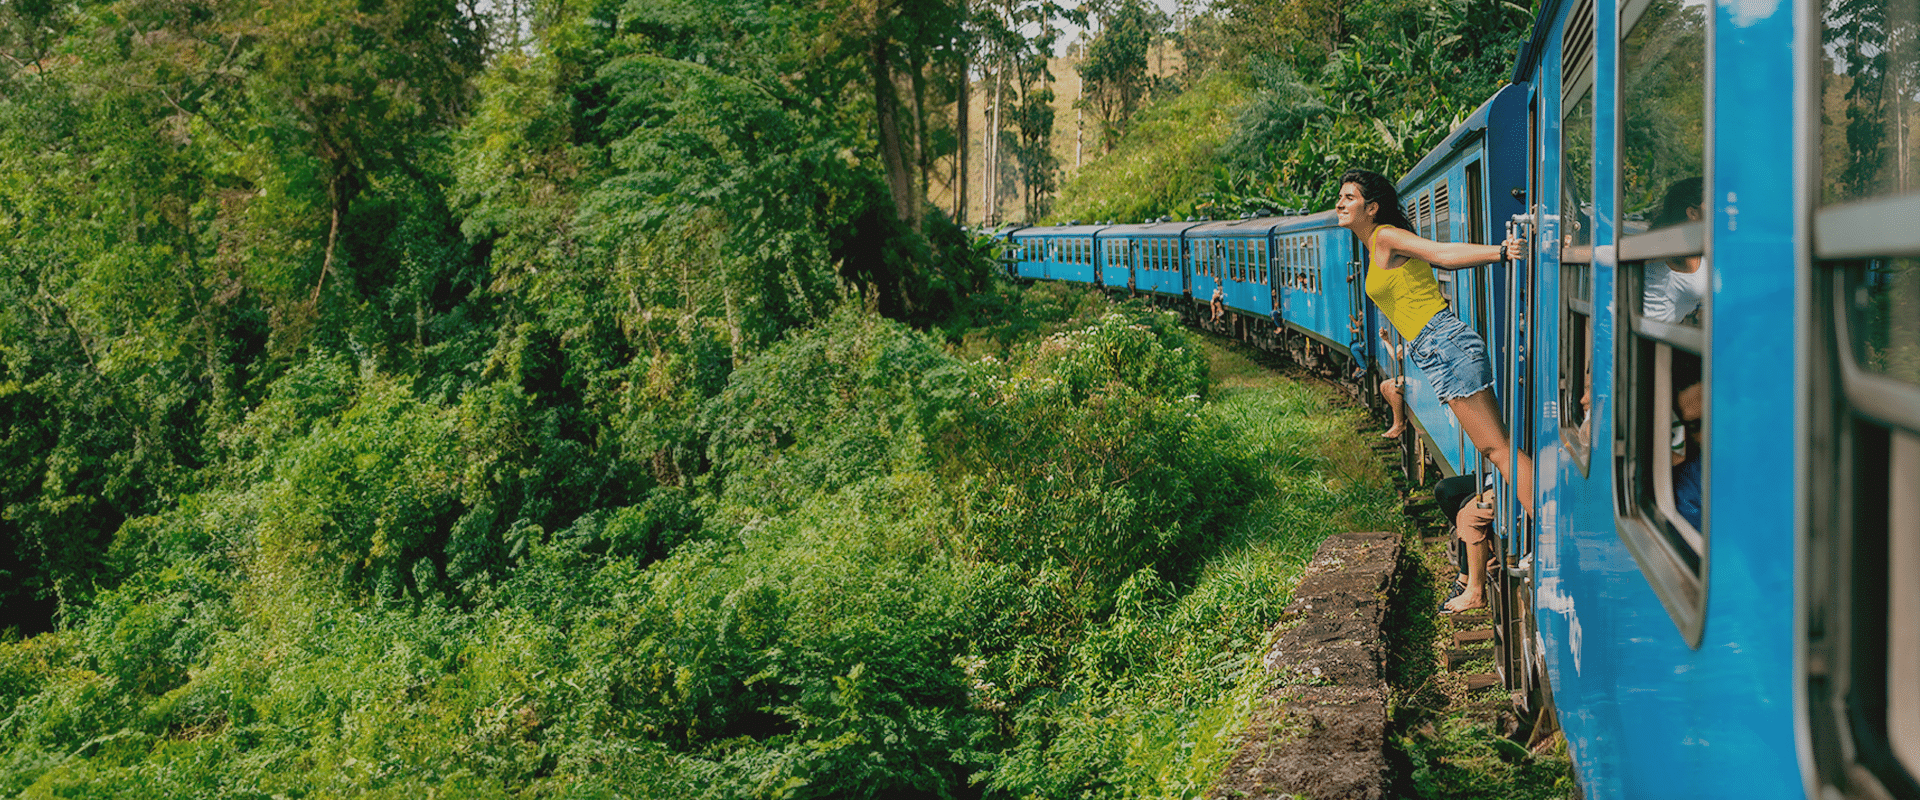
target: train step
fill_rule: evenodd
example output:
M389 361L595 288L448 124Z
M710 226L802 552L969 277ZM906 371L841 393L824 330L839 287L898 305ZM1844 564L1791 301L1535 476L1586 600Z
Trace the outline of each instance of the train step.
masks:
M1456 631L1453 635L1453 645L1458 646L1487 642L1491 642L1495 637L1495 631L1490 628L1474 629L1475 630Z
M1469 649L1461 648L1452 648L1447 651L1446 664L1446 669L1450 672L1457 670L1463 665L1472 662L1477 659L1487 658L1492 655L1492 650L1489 646Z
M1501 680L1498 675L1490 673L1475 673L1464 676L1467 690L1471 692L1501 685Z

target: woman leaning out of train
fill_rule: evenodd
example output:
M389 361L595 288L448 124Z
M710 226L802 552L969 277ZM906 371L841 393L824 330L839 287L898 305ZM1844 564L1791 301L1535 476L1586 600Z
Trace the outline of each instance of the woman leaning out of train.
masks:
M1335 209L1338 222L1365 242L1369 255L1365 283L1366 293L1409 344L1407 352L1432 384L1438 399L1449 406L1476 447L1527 500L1531 515L1531 457L1512 448L1493 393L1493 373L1483 339L1452 312L1431 271L1435 268L1451 270L1475 267L1525 255L1522 241L1510 238L1502 246L1435 242L1412 233L1394 185L1379 173L1355 169L1344 173Z

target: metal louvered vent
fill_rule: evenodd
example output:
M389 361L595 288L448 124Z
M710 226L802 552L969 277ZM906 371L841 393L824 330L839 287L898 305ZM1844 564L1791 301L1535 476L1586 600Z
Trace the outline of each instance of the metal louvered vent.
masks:
M1588 77L1585 73L1592 68L1595 33L1595 13L1593 0L1581 0L1572 13L1567 22L1563 41L1562 84L1565 96L1577 96L1574 92L1578 89L1584 89Z
M1447 183L1443 181L1435 187L1433 195L1434 241L1447 242L1451 241L1450 218L1450 194Z

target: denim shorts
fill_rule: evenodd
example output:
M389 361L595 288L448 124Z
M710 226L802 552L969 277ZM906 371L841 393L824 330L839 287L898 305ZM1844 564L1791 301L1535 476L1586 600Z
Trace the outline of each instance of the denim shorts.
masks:
M1442 310L1434 315L1411 343L1408 354L1428 379L1441 402L1467 397L1494 385L1494 377L1482 338L1450 311Z

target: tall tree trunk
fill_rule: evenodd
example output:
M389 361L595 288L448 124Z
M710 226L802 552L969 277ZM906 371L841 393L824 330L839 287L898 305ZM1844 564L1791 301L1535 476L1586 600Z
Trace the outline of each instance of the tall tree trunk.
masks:
M969 60L963 55L958 64L959 90L956 116L957 144L953 184L955 193L954 210L956 224L963 226L967 225L967 187L971 177L968 169L971 83L969 76Z
M337 175L329 182L328 193L332 209L330 226L324 254L322 271L315 285L311 301L316 307L324 284L333 267L343 209L348 200L343 196L347 193L342 185L344 179Z
M910 62L914 112L914 159L918 182L917 200L930 197L929 187L932 165L929 159L930 146L928 130L930 126L925 105L925 62L917 57Z
M984 143L986 151L985 175L983 185L983 196L984 204L982 220L984 224L997 224L999 195L997 178L1000 167L1000 119L1002 102L1003 70L996 69L993 101Z
M871 72L874 88L881 154L897 216L917 233L920 229L920 217L913 187L913 178L906 149L907 143L901 133L899 101L890 66L888 41L884 35L876 34L871 47Z

